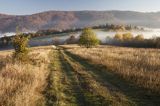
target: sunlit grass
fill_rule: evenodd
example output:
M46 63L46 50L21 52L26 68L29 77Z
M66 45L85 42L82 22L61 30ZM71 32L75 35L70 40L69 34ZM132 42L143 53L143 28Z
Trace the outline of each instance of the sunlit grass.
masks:
M48 54L50 50L51 49L46 49L42 48L40 49L36 48L35 50L31 50L30 56L31 58L31 62L26 64L21 63L17 62L13 63L12 60L12 51L8 51L0 52L0 58L1 56L0 65L0 98L0 105L3 106L34 106L38 104L42 104L41 105L45 103L44 98L44 97L42 94L42 92L46 84L46 80L48 73L48 62L49 64L48 58Z
M153 92L160 93L160 50L156 49L139 49L118 47L106 46L102 46L99 48L90 48L92 49L78 48L74 47L74 49L70 49L69 51L82 57L91 61L96 64L100 64L106 66L108 70L113 72L117 74L126 80L132 82L137 86L145 88Z

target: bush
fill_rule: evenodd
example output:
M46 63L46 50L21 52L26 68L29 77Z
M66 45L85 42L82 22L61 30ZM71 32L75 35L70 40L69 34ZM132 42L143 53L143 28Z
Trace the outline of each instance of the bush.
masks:
M66 41L67 44L73 44L77 43L77 39L76 38L74 35L71 35Z
M160 37L157 37L155 41L155 44L157 48L160 48Z
M15 38L14 36L12 40L13 46L15 51L13 56L14 58L15 59L22 62L26 62L29 58L28 57L29 49L28 51L28 46L29 36L25 36L22 34L17 34L16 36L15 34Z
M60 43L60 39L58 37L54 37L53 40L53 44L55 45L59 45Z
M82 46L83 46L87 48L90 48L99 44L101 42L97 39L96 34L92 31L93 30L89 28L85 28L82 32L81 36L80 34L79 45Z

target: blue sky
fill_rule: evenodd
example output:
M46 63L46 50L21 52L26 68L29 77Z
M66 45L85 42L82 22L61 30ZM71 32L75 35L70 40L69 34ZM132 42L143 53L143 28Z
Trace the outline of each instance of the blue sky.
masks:
M127 10L136 11L147 12L151 12L160 11L160 0L0 0L0 13L11 14L15 14L19 15L30 14L51 10L63 10L70 11L87 10Z

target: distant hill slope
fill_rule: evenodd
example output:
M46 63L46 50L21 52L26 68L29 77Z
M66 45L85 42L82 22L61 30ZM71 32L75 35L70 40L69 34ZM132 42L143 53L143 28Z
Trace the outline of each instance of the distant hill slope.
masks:
M47 11L49 12L44 12L31 15L15 16L17 15L8 15L0 14L0 32L14 32L16 28L16 26L19 26L22 31L36 31L42 29L65 29L77 27L91 26L100 25L107 23L118 24L129 24L141 26L154 27L160 27L160 12L154 13L147 13L128 11Z

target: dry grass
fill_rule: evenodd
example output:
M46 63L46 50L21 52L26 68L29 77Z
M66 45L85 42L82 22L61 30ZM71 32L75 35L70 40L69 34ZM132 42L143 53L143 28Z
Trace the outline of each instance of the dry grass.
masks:
M134 86L142 87L141 91L142 90L147 89L147 91L151 91L160 94L160 50L156 49L139 49L118 47L108 46L101 46L97 48L85 49L87 48L81 48L75 45L66 45L68 46L63 46L68 52L61 50L60 51L56 50L52 51L50 46L46 47L31 48L30 51L31 62L27 64L17 63L19 62L13 63L11 57L13 51L6 51L0 52L0 106L34 106L53 105L51 104L60 105L72 105L81 104L81 102L87 103L89 101L90 104L100 103L101 99L96 99L102 96L102 100L117 105L123 104L129 105L133 103L137 103L141 101L135 101L123 92L114 85L118 84L107 80L109 80L111 74L120 77L124 83L130 83ZM83 58L88 59L83 61L77 58L78 56ZM101 74L107 74L108 71L108 79ZM73 54L76 54L77 56L74 57L73 58ZM104 69L105 65L105 70L99 69L101 67ZM124 86L128 88L128 85ZM148 102L145 101L147 105Z
M88 59L94 63L95 64L103 65L105 66L111 71L120 76L124 79L130 82L131 82L137 86L142 87L148 89L148 91L152 91L160 94L160 50L156 49L139 49L129 48L117 47L107 46L103 46L99 48L93 48L89 49L81 48L76 48L74 45L74 49L70 49L69 51L86 59Z
M16 63L12 63L11 58L12 51L6 51L0 52L0 96L0 106L33 106L41 104L41 105L44 104L44 98L42 94L41 93L43 90L45 86L46 80L48 73L48 67L49 59L48 54L50 51L50 49L42 48L39 48L31 50L31 54L32 62L27 64Z
M107 82L104 82L104 79L103 81L98 78L97 77L97 76L90 71L88 70L92 68L90 67L89 66L84 68L84 66L78 62L76 61L72 58L67 56L67 54L63 53L63 54L65 58L68 62L73 68L74 73L75 71L75 77L76 75L78 79L81 86L83 90L84 95L85 95L87 100L89 100L91 106L111 106L128 106L132 105L133 106L135 105L133 101L130 100L124 95L120 92L112 85ZM93 69L92 71L94 71ZM95 96L97 97L94 97Z

